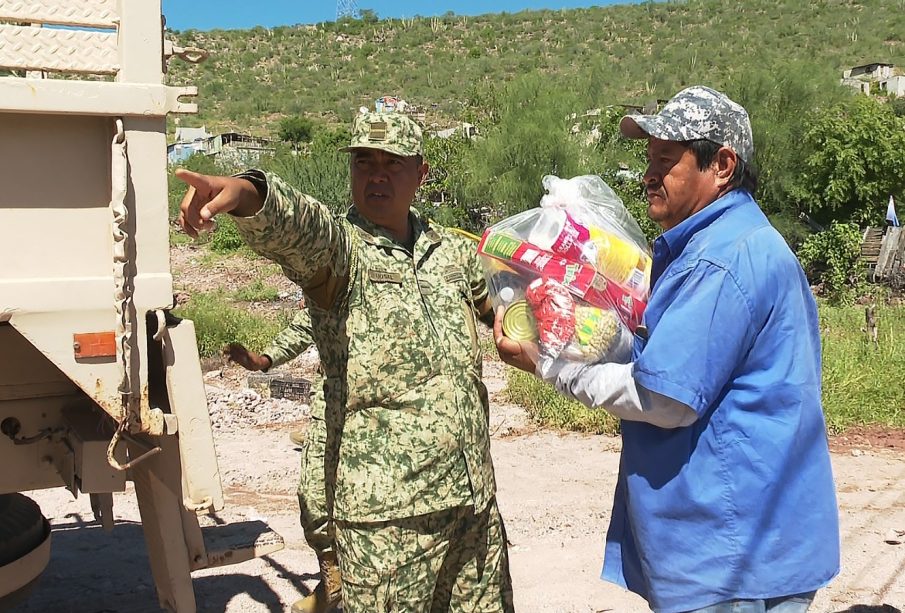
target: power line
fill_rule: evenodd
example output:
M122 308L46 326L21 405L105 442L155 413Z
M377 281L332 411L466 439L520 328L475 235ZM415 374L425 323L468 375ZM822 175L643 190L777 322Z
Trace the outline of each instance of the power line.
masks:
M355 0L337 0L336 17L337 21L347 17L354 19L358 19L360 16L360 12Z

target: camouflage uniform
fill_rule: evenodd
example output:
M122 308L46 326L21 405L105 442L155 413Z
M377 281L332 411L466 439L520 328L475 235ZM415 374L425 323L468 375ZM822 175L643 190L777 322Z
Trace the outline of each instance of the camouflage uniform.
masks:
M300 478L297 493L300 510L300 520L308 545L319 554L335 550L328 523L324 478L324 449L326 441L326 426L324 418L324 396L322 379L318 378L312 384L312 394L310 402L310 423L305 435L305 442L302 448ZM271 369L281 366L305 351L314 343L311 331L311 320L306 309L301 309L296 314L290 324L279 333L262 353L271 359Z
M310 317L305 309L300 309L293 318L288 326L279 332L261 353L271 359L271 368L276 368L288 362L306 351L314 342L311 332L311 322Z
M325 376L327 504L334 517L343 579L344 607L349 611L468 609L478 611L512 611L504 529L496 505L488 426L488 396L481 379L481 358L476 327L476 310L488 293L474 244L410 212L415 245L411 251L351 208L345 217L333 217L321 203L292 189L276 176L258 173L255 180L266 178L265 206L255 217L236 219L240 232L254 250L281 265L286 275L304 289ZM358 116L351 147L373 146L401 155L420 153L420 131L413 121L391 114Z
M326 503L325 468L325 448L327 437L325 415L323 380L319 378L312 385L312 394L310 404L310 424L305 433L305 443L302 449L301 458L300 477L297 493L300 511L300 522L304 532L306 541L312 549L319 553L334 551L334 545Z

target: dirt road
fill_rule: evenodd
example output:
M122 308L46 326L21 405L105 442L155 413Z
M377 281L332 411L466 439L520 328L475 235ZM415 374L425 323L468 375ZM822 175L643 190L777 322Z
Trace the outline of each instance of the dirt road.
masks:
M619 442L616 438L539 431L527 422L521 409L503 402L498 392L503 382L499 363L487 363L492 399L493 452L499 483L499 502L508 528L517 610L523 613L647 612L641 599L598 579L618 462ZM200 612L279 612L315 585L316 561L305 545L296 515L295 488L299 456L286 435L290 428L286 424L215 433L228 508L219 516L225 521L264 519L287 539L287 548L269 557L226 568L197 572L194 581ZM905 606L905 452L852 446L850 441L838 441L833 457L842 519L844 567L842 574L818 596L813 612L894 613ZM108 535L93 520L87 495L73 500L67 491L53 490L33 494L54 526L52 560L34 596L14 612L139 613L158 611L132 491L115 495L116 526Z

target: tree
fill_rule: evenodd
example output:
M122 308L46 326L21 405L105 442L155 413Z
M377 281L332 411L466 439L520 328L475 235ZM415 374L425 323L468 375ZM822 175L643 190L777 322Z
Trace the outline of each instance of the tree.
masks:
M499 216L508 216L536 206L544 192L541 181L544 175L553 174L562 177L570 177L580 174L581 146L568 132L566 110L574 107L574 95L564 87L553 82L547 76L534 74L517 79L507 86L504 93L499 97L499 109L482 114L486 117L499 117L498 123L488 128L484 137L477 141L468 153L466 167L471 170L465 178L464 193L470 206L489 206Z
M311 141L314 128L313 122L305 117L297 116L283 118L279 123L278 134L280 140L296 144Z
M900 197L905 193L905 120L896 116L891 106L866 96L857 95L848 101L812 113L808 120L808 128L804 136L804 146L808 153L797 181L796 194L799 200L810 209L812 216L823 223L832 220L853 222L861 225L882 223L885 213L885 204L890 194Z
M610 106L600 110L600 114L595 117L597 130L601 136L594 145L593 158L590 163L590 172L600 175L604 180L619 196L648 239L652 240L662 232L659 226L648 217L647 212L648 204L641 179L646 169L646 141L642 139L637 140L622 138L619 127L625 108Z
M795 220L799 217L798 199L792 195L800 178L802 161L813 152L804 137L809 125L803 120L816 108L825 108L851 96L847 90L838 86L835 81L822 78L817 66L804 62L793 62L781 70L769 69L751 70L735 75L727 89L727 94L745 107L751 120L755 149L754 165L759 172L759 185L756 196L761 207L773 217ZM786 224L786 230L797 234L798 228L793 224ZM794 237L784 234L787 240Z
M427 136L424 141L425 158L430 168L428 176L420 191L418 206L427 216L442 224L479 232L483 230L486 220L482 215L482 211L475 207L467 208L460 192L463 180L468 171L466 164L466 155L472 144L470 139L459 133L446 138Z
M281 150L273 158L262 161L261 168L274 172L301 191L314 197L324 204L334 213L343 213L351 202L349 176L349 155L339 151L339 147L348 145L350 139L348 131L340 130L336 131L322 130L316 134L312 143L307 152Z

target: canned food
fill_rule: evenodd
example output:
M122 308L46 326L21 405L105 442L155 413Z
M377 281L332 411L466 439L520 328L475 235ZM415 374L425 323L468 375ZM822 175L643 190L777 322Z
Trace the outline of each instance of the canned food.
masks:
M502 324L503 331L506 336L517 341L536 341L538 337L537 329L535 320L531 310L528 304L525 300L518 300L509 305L504 313Z

